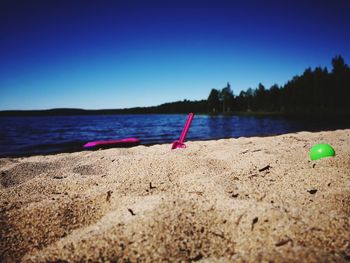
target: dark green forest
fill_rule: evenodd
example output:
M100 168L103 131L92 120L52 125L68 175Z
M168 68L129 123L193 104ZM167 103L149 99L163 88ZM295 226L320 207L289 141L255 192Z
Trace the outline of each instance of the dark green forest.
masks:
M315 69L307 68L302 75L294 77L283 86L273 85L269 88L260 83L256 89L249 88L245 91L241 91L239 95L235 96L230 84L220 90L216 89L212 89L207 100L208 107L208 111L215 114L220 113L245 112L270 112L310 114L331 113L350 113L350 69L341 56L337 56L332 59L332 70L330 71L326 68L316 67Z
M167 113L186 113L190 112L206 114L274 114L298 115L338 116L350 116L350 69L341 56L337 56L332 59L332 68L330 71L326 68L316 67L315 69L307 68L302 75L296 75L283 86L273 85L267 89L261 82L255 89L250 88L235 95L229 83L221 89L212 89L209 94L208 98L200 101L192 101L186 100L162 104L162 105L150 107L140 107L121 109L88 110L78 109L59 109L43 110L21 111L0 111L0 116L46 115L84 115L107 114L144 114Z

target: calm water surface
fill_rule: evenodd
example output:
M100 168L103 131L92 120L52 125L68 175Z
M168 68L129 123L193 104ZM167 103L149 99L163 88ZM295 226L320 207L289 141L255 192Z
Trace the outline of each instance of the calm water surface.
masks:
M163 143L170 143L179 138L188 115L175 114L173 115L138 115L74 116L16 117L0 117L0 157L51 153L82 150L82 145L89 141L112 139L119 139L127 137L138 137L144 145ZM225 138L273 135L306 130L310 131L324 128L324 124L297 121L279 117L266 116L262 117L248 116L216 116L196 115L194 118L186 140L203 140Z

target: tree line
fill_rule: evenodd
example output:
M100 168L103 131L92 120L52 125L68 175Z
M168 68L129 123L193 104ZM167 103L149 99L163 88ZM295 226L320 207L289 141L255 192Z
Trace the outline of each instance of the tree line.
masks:
M17 116L32 115L36 116L49 115L96 115L119 114L143 114L186 113L191 112L207 114L236 114L242 112L249 112L253 113L266 112L275 112L285 114L319 114L317 115L327 114L331 116L350 115L350 69L341 56L337 56L332 59L332 68L329 72L327 68L316 67L315 69L307 68L302 75L294 77L281 87L276 84L267 89L261 82L256 89L249 88L235 96L229 82L223 89L212 89L207 99L196 101L187 100L172 102L150 107L138 107L122 109L87 110L81 109L59 109L43 110L21 111L0 111L0 116Z
M192 101L188 100L182 100L184 101L179 101L167 103L162 104L158 106L144 107L138 107L119 109L110 109L90 110L70 108L59 108L44 110L8 110L0 111L0 116L66 116L89 115L102 115L125 114L171 114L195 112L196 113L208 113L207 100Z
M249 88L245 91L241 91L237 96L234 95L229 82L222 90L212 89L207 99L208 111L213 114L239 112L270 112L293 113L335 113L340 112L345 113L350 113L350 69L341 56L337 56L332 59L332 70L330 71L326 68L316 67L315 69L307 68L302 75L294 77L281 87L274 83L268 90L261 82L256 89Z

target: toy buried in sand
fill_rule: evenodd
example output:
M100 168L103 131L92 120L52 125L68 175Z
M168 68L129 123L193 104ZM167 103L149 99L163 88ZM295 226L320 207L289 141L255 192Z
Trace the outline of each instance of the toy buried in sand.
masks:
M135 146L140 144L140 140L136 138L127 138L119 140L115 140L95 141L86 143L83 147L86 149L106 148L115 147L130 147Z
M186 144L185 146L184 141L190 126L194 115L193 113L190 113L186 122L183 130L179 140L173 142L172 147L171 149L186 148Z
M316 160L327 157L331 157L335 156L335 152L333 148L328 144L316 144L310 149L309 154L311 160Z

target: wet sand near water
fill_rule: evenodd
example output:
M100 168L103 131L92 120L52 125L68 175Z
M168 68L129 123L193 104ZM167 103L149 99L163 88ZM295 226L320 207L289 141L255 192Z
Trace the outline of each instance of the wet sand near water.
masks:
M99 262L111 261L120 262L198 261L207 262L349 262L350 256L350 129L314 133L304 132L268 137L258 137L196 142L187 142L187 149L170 150L170 144L137 147L126 149L113 149L21 158L0 158L0 262L40 262L55 261L80 262L84 261ZM334 148L337 156L314 161L309 160L308 151L315 143L330 143Z

